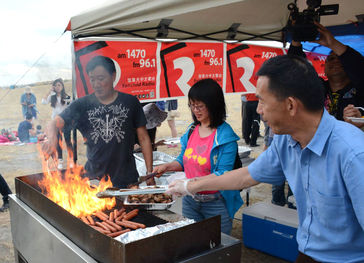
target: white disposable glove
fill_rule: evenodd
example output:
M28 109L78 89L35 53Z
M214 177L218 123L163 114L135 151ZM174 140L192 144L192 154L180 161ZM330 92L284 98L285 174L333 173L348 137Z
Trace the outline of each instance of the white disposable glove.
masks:
M170 183L168 187L168 189L166 193L169 194L177 196L183 196L188 195L193 196L193 194L188 191L187 186L187 185L190 180L191 179L185 179L183 180L176 180Z

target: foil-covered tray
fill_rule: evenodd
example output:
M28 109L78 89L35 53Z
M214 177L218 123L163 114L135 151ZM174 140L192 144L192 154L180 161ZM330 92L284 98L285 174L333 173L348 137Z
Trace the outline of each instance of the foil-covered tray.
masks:
M153 154L153 165L154 167L159 165L171 162L175 160L175 157L159 151L154 151ZM145 176L146 174L146 169L143 154L141 153L134 153L135 160L136 166L139 176ZM158 185L162 184L163 183L158 181L160 181L159 178L155 178L155 180Z
M251 152L251 148L244 146L238 146L238 151L240 159L241 158L245 158L249 156Z

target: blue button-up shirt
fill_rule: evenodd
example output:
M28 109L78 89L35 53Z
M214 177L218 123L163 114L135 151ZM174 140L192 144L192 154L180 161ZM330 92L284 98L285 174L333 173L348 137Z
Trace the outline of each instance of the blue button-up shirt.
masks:
M320 262L364 262L364 132L350 124L334 119L325 109L320 124L313 138L305 148L301 149L300 144L289 135L276 135L270 147L257 158L248 168L251 175L256 181L280 185L287 180L295 196L299 220L299 225L297 233L297 240L300 251Z

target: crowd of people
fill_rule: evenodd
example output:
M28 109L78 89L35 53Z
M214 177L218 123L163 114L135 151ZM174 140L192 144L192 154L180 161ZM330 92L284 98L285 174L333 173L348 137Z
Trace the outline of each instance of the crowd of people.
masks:
M263 182L282 187L286 180L295 198L299 222L297 233L299 254L295 262L364 262L364 204L361 199L364 188L363 166L364 162L364 134L349 117L360 117L364 114L359 110L364 104L363 98L364 88L364 58L354 50L336 40L329 31L316 22L320 37L316 42L331 48L332 52L326 59L325 70L328 80L321 80L313 67L304 57L300 43L293 42L287 55L274 57L265 62L258 72L256 96L259 100L257 111L268 126L266 150L249 166L227 172L221 175L215 173L205 176L176 180L169 185L169 193L181 196L194 196L202 191L221 191L245 189Z
M136 97L116 90L113 85L116 75L115 63L109 58L102 56L93 57L86 66L86 71L94 92L69 103L69 97L65 92L62 80L55 80L49 93L45 95L42 102L46 104L50 103L53 110L46 141L41 148L47 157L58 158L58 164L62 164L62 137L63 135L69 152L73 152L69 131L76 129L83 135L87 149L87 157L84 176L97 180L108 174L114 187L123 188L139 181L133 154L137 144L144 157L147 175L154 172L159 176L171 171L184 171L186 178L170 183L168 193L183 197L182 214L197 221L216 215L221 215L221 231L230 235L234 215L243 203L240 194L240 190L265 182L273 185L272 202L279 205L287 205L284 189L286 181L289 187L289 195L294 195L299 219L297 238L299 253L296 262L364 262L364 204L361 199L364 188L363 166L364 162L364 140L363 123L352 122L352 117L360 118L363 114L364 100L364 58L358 52L336 40L326 28L316 22L320 37L316 42L333 50L325 61L326 80L320 79L314 68L305 57L301 43L292 41L287 55L277 56L266 61L257 73L256 94L242 96L242 137L248 146L257 147L261 119L266 125L264 152L247 167L237 168L235 162L240 138L226 121L226 106L222 89L216 81L211 79L202 79L193 84L188 93L188 105L191 112L192 122L181 137L181 152L174 161L153 168L153 152L159 144L155 142L157 127L166 119L173 138L178 136L174 120L178 115L176 100L141 104ZM36 98L28 87L21 99L22 111L25 120L19 124L19 129L26 132L18 134L26 142L34 131L32 121L37 118ZM4 204L0 212L8 207L7 195L11 192L0 175L1 193L4 197Z

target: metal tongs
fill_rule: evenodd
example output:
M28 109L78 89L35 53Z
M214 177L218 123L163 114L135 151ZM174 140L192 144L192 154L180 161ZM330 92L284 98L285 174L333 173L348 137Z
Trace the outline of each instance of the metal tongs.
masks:
M138 186L142 183L150 179L156 177L154 176L158 175L158 173L151 173L145 176L140 176L137 182L130 185L128 187L134 186Z
M160 186L158 187L153 187L138 189L124 189L108 188L105 190L96 194L97 197L100 198L115 197L119 197L131 195L150 194L154 194L165 193L169 187L165 186Z

